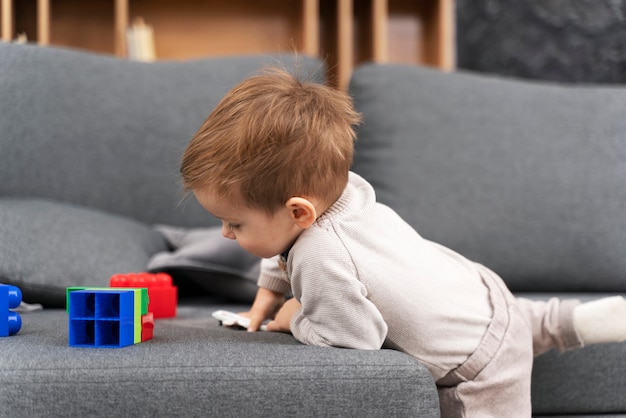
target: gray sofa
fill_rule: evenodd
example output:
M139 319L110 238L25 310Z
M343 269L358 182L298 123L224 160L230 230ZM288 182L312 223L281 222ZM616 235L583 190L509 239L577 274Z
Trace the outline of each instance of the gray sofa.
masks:
M310 78L321 80L324 64L313 58L286 56L235 57L184 62L139 63L68 49L0 43L0 282L20 286L26 302L43 304L45 309L24 314L20 333L0 340L0 416L251 416L394 416L439 417L436 388L425 367L410 357L391 350L365 351L303 346L286 334L260 332L251 334L221 327L210 315L216 309L244 310L254 294L254 276L258 262L218 236L216 222L192 199L182 199L177 167L184 146L219 99L231 87L265 64L281 63ZM556 294L590 299L605 294L626 293L626 117L626 89L618 87L577 87L532 83L406 66L365 65L355 71L349 90L365 120L359 130L354 169L374 184L380 200L391 205L423 234L492 267L518 293L541 299ZM105 286L113 273L149 270L171 271L181 294L176 318L156 320L153 340L122 349L89 349L68 347L67 317L63 308L64 287L72 285ZM590 347L563 354L551 352L537 358L533 374L533 409L536 416L626 416L626 343Z

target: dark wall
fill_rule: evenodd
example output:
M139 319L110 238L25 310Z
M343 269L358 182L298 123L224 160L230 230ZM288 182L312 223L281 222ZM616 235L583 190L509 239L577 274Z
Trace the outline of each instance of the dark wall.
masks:
M626 83L626 0L456 0L457 22L457 66L464 69L526 78L583 83Z

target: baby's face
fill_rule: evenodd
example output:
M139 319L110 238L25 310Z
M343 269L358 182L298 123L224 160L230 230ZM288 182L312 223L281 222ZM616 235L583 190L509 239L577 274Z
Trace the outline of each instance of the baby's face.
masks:
M255 256L263 258L270 258L287 250L293 243L302 230L295 225L287 207L280 208L272 216L263 211L228 202L220 198L210 189L194 190L195 196L205 209L222 221L222 233L224 237L238 241L241 247Z

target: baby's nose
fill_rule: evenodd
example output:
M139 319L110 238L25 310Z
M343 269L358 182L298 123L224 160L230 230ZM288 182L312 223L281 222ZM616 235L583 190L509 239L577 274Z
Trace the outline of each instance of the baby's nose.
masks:
M237 239L236 238L231 228L227 222L223 222L222 225L222 235L226 238L233 240Z

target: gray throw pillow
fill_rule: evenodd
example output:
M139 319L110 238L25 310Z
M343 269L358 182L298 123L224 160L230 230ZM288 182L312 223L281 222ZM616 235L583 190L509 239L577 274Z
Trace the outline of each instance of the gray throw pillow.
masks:
M21 288L24 302L40 303L50 307L65 307L65 289L69 286L108 286L110 276L117 273L144 271L147 262L153 254L167 249L167 244L161 235L150 228L130 219L68 204L36 199L5 199L0 199L0 282L12 284Z
M250 303L254 300L257 288L256 282L260 272L260 259L242 249L237 242L226 238L222 236L221 227L203 228L185 228L160 225L155 228L164 236L170 246L170 250L157 253L148 261L147 269L154 272L167 272L175 278L176 284L189 292L189 288L213 295L218 295L231 301Z

